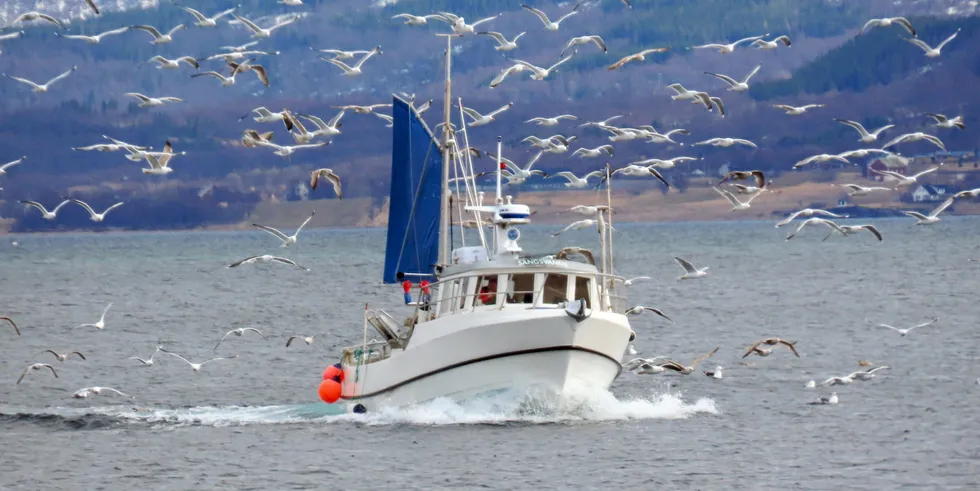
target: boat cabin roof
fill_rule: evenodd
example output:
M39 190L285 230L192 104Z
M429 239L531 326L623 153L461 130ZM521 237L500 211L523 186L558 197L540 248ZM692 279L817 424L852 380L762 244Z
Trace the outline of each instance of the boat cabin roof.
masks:
M545 272L571 274L597 274L598 270L595 265L566 259L559 259L546 256L544 257L528 257L514 258L509 260L505 258L497 258L492 261L482 261L464 264L457 264L446 267L440 276L440 281L450 280L456 277L492 273L506 274L520 272L530 273L535 272Z

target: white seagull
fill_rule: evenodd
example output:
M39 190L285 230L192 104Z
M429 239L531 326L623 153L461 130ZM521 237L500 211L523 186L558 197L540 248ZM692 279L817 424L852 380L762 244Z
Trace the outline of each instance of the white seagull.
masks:
M757 145L748 140L735 138L713 138L711 139L695 143L694 146L709 145L717 147L730 147L736 144L747 146L753 148L757 148Z
M240 22L253 32L253 37L262 39L263 38L270 38L273 32L278 29L287 25L291 24L299 19L297 16L293 16L268 28L261 28L251 21L235 14L231 14Z
M602 156L604 154L609 156L613 156L614 152L612 145L606 144L593 149L583 148L579 148L571 155L585 158L593 158Z
M906 38L910 43L921 48L924 52L926 57L933 58L940 56L942 48L948 43L957 37L961 29L956 29L958 30L951 35L934 48L930 46L920 39L916 38Z
M82 40L90 44L100 44L103 37L120 34L129 30L129 26L119 28L103 32L99 34L90 36L86 35L73 35L54 33L56 36L74 40Z
M581 189L589 186L588 179L595 177L601 178L604 174L604 171L599 170L588 173L581 178L576 177L571 171L561 171L549 177L562 177L568 180L564 185L565 187Z
M895 182L893 187L896 189L918 183L917 179L923 176L937 171L940 167L936 166L911 176L906 176L896 172L892 171L872 169L874 172L894 178Z
M742 81L738 81L726 75L709 72L703 72L706 74L716 77L729 84L731 86L726 90L736 92L743 92L749 89L748 81L761 69L762 65L758 64L748 75L746 75Z
M162 56L158 55L146 61L148 62L155 61L159 63L156 69L176 69L180 68L180 62L183 62L192 67L199 68L199 62L194 58L190 56L184 56L174 59L168 59Z
M763 35L744 38L729 44L723 44L715 43L692 47L695 49L718 49L719 52L723 54L729 54L733 52L739 44L746 42L752 42L769 35L768 33Z
M846 164L851 164L848 160L840 155L828 154L827 153L810 156L794 164L792 168L795 169L805 166L811 163L818 163L827 162L833 160L842 162Z
M665 47L656 48L646 49L641 51L624 57L608 67L606 68L611 71L619 68L628 63L635 61L645 61L646 54L661 53L668 51L670 49Z
M835 233L839 233L844 236L852 235L865 230L875 236L877 240L882 241L883 237L878 229L872 225L843 225L831 231L823 240L826 240Z
M335 58L321 58L321 60L326 61L342 69L344 76L357 76L363 74L361 68L365 62L375 55L382 53L381 47L379 46L372 50L355 63L353 67L350 66Z
M304 118L313 123L318 128L310 134L314 136L324 136L328 137L337 135L341 133L339 121L345 115L345 111L342 110L327 122L325 122L320 118L312 115L304 114L298 114L299 116ZM296 135L294 133L294 139L296 139Z
M501 71L490 83L489 88L493 89L500 85L506 78L508 76L514 73L521 72L525 70L525 66L519 63L517 63Z
M348 51L335 49L315 49L315 51L332 55L334 59L341 60L349 60L353 59L357 56L365 55L371 53L371 50L352 50Z
M722 375L723 367L721 366L716 366L715 370L713 371L703 371L704 375L717 379L719 379L723 378L723 373Z
M342 199L342 183L340 177L330 169L326 168L321 168L311 172L311 184L310 182L311 189L315 190L321 178L330 181L338 199Z
M535 123L540 126L555 126L559 124L562 119L578 120L579 118L573 115L569 114L563 114L551 118L545 117L537 117L529 119L524 123Z
M596 227L598 231L598 220L592 219L585 219L574 222L566 227L562 230L556 233L552 234L552 237L555 237L567 231L572 230L577 230L585 228Z
M698 99L698 94L703 93L696 91L687 89L678 83L667 86L676 93L670 97L673 100L693 100Z
M34 11L30 11L22 14L13 20L10 24L11 25L21 22L28 22L38 20L43 20L58 26L63 29L68 29L65 25L53 17L52 16Z
M757 193L750 195L746 202L741 202L737 197L727 190L718 188L713 186L712 188L730 202L732 206L732 211L742 211L750 208L750 202L763 193Z
M639 276L637 277L636 277L624 280L623 284L627 287L632 286L636 281L643 280L649 280L653 278L646 276Z
M39 355L45 353L50 353L56 357L59 362L64 362L72 355L76 355L83 360L86 360L85 356L81 352L75 351L68 352L63 354L55 352L54 350L49 349L37 354Z
M72 200L66 199L59 204L51 211L46 210L44 206L39 203L35 201L27 200L20 200L19 202L25 205L34 207L38 209L42 214L42 218L48 220L54 220L60 208Z
M307 345L311 345L314 341L316 337L320 335L326 333L318 333L311 336L306 337L300 336L291 336L287 339L286 344L287 349L294 340L298 339L304 341Z
M787 47L790 47L792 43L789 37L785 35L783 35L776 38L771 41L767 41L763 39L759 39L750 44L762 50L770 50L777 49L780 43Z
M8 162L0 166L0 175L7 175L7 169L14 166L21 164L26 158L26 156L22 156L21 158Z
M42 84L37 84L34 82L23 78L11 76L4 73L2 75L13 80L29 85L33 88L33 92L38 93L45 93L49 91L51 85L65 78L76 70L77 70L77 66L73 66L72 68Z
M446 22L450 24L454 32L459 35L472 34L476 32L475 28L480 24L491 21L497 18L500 14L485 18L471 24L467 24L464 18L448 12L438 12L444 17Z
M164 44L171 43L173 40L172 35L179 30L183 29L185 26L181 24L173 28L165 34L162 34L159 30L152 26L144 25L133 25L128 27L131 29L138 29L146 31L154 38L151 42L151 44Z
M862 29L861 33L863 33L870 28L881 27L889 27L894 24L898 24L911 34L913 36L917 36L917 33L909 21L903 17L892 17L888 18L872 19L868 21Z
M941 213L954 202L954 198L949 198L933 210L927 215L914 211L902 211L905 215L916 218L916 225L925 225L934 224L942 220L937 216Z
M566 45L560 54L559 58L563 56L565 52L573 46L584 45L591 43L595 44L600 49L604 52L608 52L607 48L602 38L597 35L588 35L586 36L573 37Z
M655 308L638 305L628 309L624 313L625 315L632 316L641 315L644 311L648 311L653 313L667 320L672 322L673 321L660 310Z
M536 15L541 21L546 29L550 31L558 31L561 22L578 13L578 10L581 4L576 4L574 8L568 13L559 18L557 21L551 21L544 12L536 8L531 7L525 4L521 4L522 8L526 9Z
M772 107L779 109L783 109L785 112L785 114L792 115L801 115L805 113L810 109L826 107L824 104L810 104L802 106L794 106L782 104L777 104Z
M847 376L838 377L834 376L836 377L831 377L822 382L818 384L819 386L832 385L830 386L837 385L847 385L852 383L854 380Z
M90 220L94 222L98 223L102 222L107 214L114 209L122 206L125 202L119 202L114 204L101 213L97 213L86 203L80 200L75 199L71 199L72 202L81 206L90 214Z
M516 63L521 65L532 72L530 76L531 79L539 81L546 79L549 75L561 65L571 59L572 55L560 59L558 62L546 69L536 66L521 60L515 60Z
M58 374L52 365L48 364L39 363L35 363L30 365L24 370L22 374L18 379L16 383L17 385L21 382L29 372L40 370L44 368L49 368L56 378L58 378Z
M708 275L707 271L710 267L697 268L691 263L688 261L679 257L674 257L675 261L684 269L685 273L676 279L680 280L691 279L703 277Z
M137 106L143 108L161 106L168 102L183 102L183 99L176 97L169 96L154 98L156 97L151 97L138 93L125 93L124 95L136 98L141 101Z
M307 149L325 147L331 143L330 141L310 144L303 144L287 146L284 146L265 141L255 141L256 145L273 149L273 153L279 156L286 158L290 156L296 151L302 149Z
M833 392L829 397L825 396L821 396L819 400L819 404L839 404L839 398L837 392Z
M258 263L271 262L289 265L307 271L311 270L299 265L293 261L286 258L269 255L261 255L259 256L251 256L231 264L226 267L233 268L243 265Z
M510 51L518 47L517 42L527 32L522 32L516 36L515 36L513 40L507 40L501 33L492 31L483 31L476 33L482 35L490 35L498 44L495 48L497 51L502 52Z
M246 63L241 63L233 68L230 75L226 76L216 71L211 71L192 74L189 78L195 78L205 76L210 76L219 80L222 86L227 87L234 85L236 80L236 75L251 69L251 66Z
M941 150L946 151L946 147L938 137L920 132L915 132L902 135L894 139L881 148L884 149L903 143L919 141L924 140L940 148Z
M93 324L83 324L76 326L76 328L85 327L94 327L100 330L102 330L106 327L105 320L106 315L109 310L113 304L109 303L104 309L101 316L99 321Z
M441 14L433 14L421 16L418 16L407 13L402 13L392 17L392 19L405 19L404 25L412 25L414 26L427 24L428 19L435 19L447 21Z
M194 372L198 373L205 364L216 361L223 360L234 359L238 357L238 355L234 355L230 357L219 357L210 359L200 363L193 363L188 360L182 356L178 354L171 352L161 348L160 350L164 353L169 354L184 361L190 365Z
M882 132L895 127L894 123L879 128L872 132L868 132L861 124L855 121L848 120L837 118L833 119L840 123L850 126L856 130L857 130L861 137L858 141L865 143L871 143L876 141Z
M888 369L888 366L881 366L865 371L857 371L852 373L847 376L853 380L868 381L874 379L876 376L875 372L882 369Z
M788 234L785 240L791 240L803 230L806 226L819 224L826 225L834 231L841 232L841 227L834 222L829 220L816 217L812 217L799 223L795 230Z
M952 128L965 129L965 125L963 116L957 116L953 118L949 118L945 115L933 113L926 113L925 116L933 118L936 122L937 127L949 129Z
M904 329L895 327L887 324L878 324L878 327L884 327L898 332L901 336L905 336L911 331L918 328L928 326L936 323L940 319L937 317L930 321L907 328Z
M257 329L253 328L239 328L228 331L218 342L213 349L214 352L220 345L228 336L233 335L240 337L247 331L251 331L255 332L260 335L264 339L269 339Z
M296 244L299 233L312 218L315 214L315 209L311 214L296 230L292 236L287 236L277 229L267 226L253 223L253 226L265 231L279 238L282 242L281 247L287 247Z
M895 189L884 187L879 186L871 187L867 187L855 184L844 184L840 186L847 188L849 196L862 196L867 195L874 191L892 191Z
M194 16L197 22L194 25L198 27L216 27L218 20L232 13L237 7L233 7L217 14L212 17L208 17L197 10L174 3L176 6L184 10Z
M469 127L476 127L485 125L495 121L495 116L509 109L513 106L513 102L509 102L503 106L485 115L482 115L473 109L466 107L462 109L463 113L473 119L468 124Z
M848 218L848 215L840 215L821 209L806 208L793 213L783 220L777 223L774 227L778 228L788 224L795 219L799 217L811 217L815 215L818 215L841 219L844 218Z
M144 359L134 356L127 359L133 359L137 360L146 366L152 366L154 363L154 355L162 350L162 346L157 346L156 350L154 351L148 359Z
M87 388L83 388L78 390L71 395L72 398L87 398L91 396L99 395L108 391L124 397L133 397L116 389L109 387L89 387Z

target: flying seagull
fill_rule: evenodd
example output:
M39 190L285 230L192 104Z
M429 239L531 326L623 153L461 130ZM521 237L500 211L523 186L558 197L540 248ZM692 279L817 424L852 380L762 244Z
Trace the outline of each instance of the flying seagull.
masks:
M706 276L708 275L707 271L710 267L697 268L691 263L688 261L679 257L674 257L675 261L685 270L685 274L677 278L680 280L687 279L692 279Z
M286 258L269 255L259 255L255 256L251 256L231 264L226 267L233 268L243 265L265 262L272 262L294 266L295 267L306 271L310 271L310 269L299 265L293 261Z
M38 84L32 81L22 78L11 76L4 73L2 75L13 80L29 85L33 88L33 92L38 93L45 93L49 91L51 85L67 77L77 69L77 66L73 66L72 68L42 84Z
M119 202L111 206L101 213L97 213L86 203L80 200L75 199L71 199L72 202L81 206L90 214L90 220L94 222L99 223L103 222L106 214L115 209L123 205L125 202Z
M68 353L62 354L50 349L38 353L38 355L45 353L50 353L55 356L58 361L61 362L67 361L65 360L72 355L76 355L83 360L86 360L85 356L80 352L76 351L72 351Z
M296 244L299 233L308 222L312 219L315 214L315 209L311 214L296 230L292 236L288 236L277 229L272 227L253 223L253 226L265 231L279 238L282 242L281 247L287 247Z
M330 169L324 168L311 171L311 181L310 185L312 189L316 189L320 179L327 179L332 185L334 190L337 195L338 199L342 199L341 178Z
M750 347L742 357L743 359L753 353L758 353L759 351L759 346L764 344L770 346L784 345L798 357L800 356L795 348L796 342L790 342L779 338L771 337L759 341ZM760 353L764 356L768 355L768 353L764 354Z
M16 384L19 384L25 377L29 372L34 371L40 370L44 368L49 368L56 378L58 378L58 374L52 365L48 364L39 363L35 363L28 366L23 372L21 376L17 380Z
M893 330L897 332L902 336L906 336L909 332L913 330L921 327L925 327L936 323L940 319L937 317L929 321L913 326L905 329L899 328L886 324L878 324L878 327L884 327Z
M76 326L76 328L83 327L94 327L100 330L102 330L106 327L105 320L106 315L109 310L113 304L109 303L104 309L101 316L99 321L93 324L83 324Z
M228 331L218 342L213 349L215 352L220 345L228 336L233 335L240 337L247 331L251 331L255 332L260 335L264 339L268 339L265 335L255 328L239 328Z
M200 363L193 363L188 360L182 356L178 354L171 352L161 348L160 350L164 353L169 354L184 361L189 364L194 372L198 373L205 364L216 361L223 360L234 359L238 357L238 355L234 355L230 357L219 357L210 359Z

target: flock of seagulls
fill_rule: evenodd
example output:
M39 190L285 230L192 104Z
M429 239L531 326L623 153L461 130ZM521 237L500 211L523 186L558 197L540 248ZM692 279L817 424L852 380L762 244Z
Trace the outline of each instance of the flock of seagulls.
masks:
M223 62L223 68L190 74L190 78L212 77L225 87L235 86L236 76L251 71L264 86L270 86L270 73L261 65L253 63L259 56L273 56L279 53L253 49L256 44L300 19L296 15L264 28L229 9L209 17L196 10L178 5L194 18L194 28L217 28L218 20L229 15L251 32L254 41L238 46L220 47L224 51L201 60L187 55L172 59L156 56L147 61L164 70L181 70L182 64L197 71L206 60ZM326 147L340 132L340 121L348 111L360 115L373 115L390 124L391 117L378 111L392 104L378 104L337 106L338 113L326 122L317 116L257 107L251 113L254 123L282 124L295 145L273 143L273 132L245 129L241 142L246 148L265 148L286 159L297 150ZM563 178L571 188L589 188L591 179L603 180L618 175L655 178L669 189L671 185L658 170L700 159L685 156L637 161L609 173L597 169L580 177L566 170L551 175L532 167L546 154L567 154L579 137L558 134L547 137L532 135L521 141L537 151L523 167L496 155L503 166L502 173L508 184L520 184L535 176ZM574 149L570 156L587 159L616 156L614 143L637 140L657 144L671 143L685 145L672 138L692 134L684 128L662 133L652 126L617 126L611 123L623 116L615 115L603 121L588 121L577 127L594 127L608 133L608 144ZM426 15L400 14L393 17L409 26L425 26L431 21L443 22L458 36L487 36L505 56L518 49L523 32L511 37L496 31L476 29L495 20L499 14L469 23L462 17L445 11ZM545 82L582 49L609 50L601 36L584 32L566 42L557 62L544 68L516 58L489 83L492 90L514 74L525 73L532 81ZM771 183L760 169L730 172L714 188L737 212L749 209L752 201L772 191ZM128 160L148 163L142 173L163 176L174 171L169 165L173 158L188 152L175 152L168 140L161 152L104 136L109 142L74 148L79 151L125 152ZM786 239L790 240L809 225L824 225L831 231L824 240L835 234L845 237L865 231L882 241L881 232L872 225L838 225L829 218L848 218L828 211L807 208L794 213L775 225L780 228L804 217ZM368 50L315 49L319 59L336 67L339 76L358 77L369 71L372 58L383 55L381 45ZM893 154L890 148L920 140L945 150L945 144L935 135L916 132L898 136L879 148L865 148L838 155L820 154L801 161L797 167L830 161L847 161L872 154ZM686 365L663 357L648 359L637 358L623 364L625 369L648 374L671 372L687 375L720 350L716 348ZM769 39L769 33L729 42L711 43L692 47L732 56L743 44L763 51L792 47L790 37L782 35ZM148 25L125 26L92 36L59 34L63 38L99 45L105 38L138 29L149 34L153 45L169 44L186 26L181 24L164 31ZM674 93L670 100L698 104L724 118L727 104L720 97L675 83L668 86ZM927 57L936 58L959 30L934 48L921 41L907 18L870 19L863 30L899 25L912 36L908 41L922 49ZM85 209L93 222L104 222L108 213L124 204L118 202L99 214L87 203L68 197L50 211L37 201L21 201L26 206L36 208L46 220L54 220L62 207L71 202ZM563 22L580 12L580 3L558 15L525 5L521 7L538 18L546 31L560 31ZM754 342L741 357L772 355L775 348L782 347L799 357L795 342L773 337ZM735 94L748 92L751 80L765 67L760 63L739 79L712 71L703 73L726 84L726 91ZM910 176L879 170L894 185L889 188L846 185L852 195L908 186L937 168ZM490 125L513 106L512 102L485 114L467 106L459 108L470 120L463 123L472 128ZM238 355L218 357L195 363L159 345L149 358L130 357L144 366L152 366L158 352L184 361L197 373L208 363L236 359ZM648 56L669 51L669 47L648 47L609 64L608 71L623 70L628 64L644 62ZM756 149L756 143L741 138L717 137L698 141L691 146ZM272 255L253 255L227 265L231 268L260 263L279 264L310 271L290 259ZM919 225L939 222L939 214L956 200L978 197L980 189L958 193L928 216L909 211ZM30 86L34 93L45 93L78 69L73 67L42 84L3 73L6 78ZM341 178L329 167L310 171L312 189L323 179L331 183L338 199L342 199ZM177 96L152 96L129 91L124 95L139 100L139 107L148 108L184 101ZM858 121L836 120L857 130L860 143L872 144L895 125L887 125L869 133ZM826 380L821 385L835 385L870 380L887 365ZM266 225L252 224L276 237L285 248L296 244L300 232L314 216L313 211L291 236ZM571 114L531 118L525 122L543 128L557 127L580 118ZM684 272L678 280L706 278L708 267L697 267L688 260L674 257ZM965 129L963 117L929 113L938 129ZM613 228L596 217L573 222L553 236L577 229ZM791 105L773 105L791 117L826 107L822 104ZM41 20L66 30L60 21L44 14L32 12L19 16L14 23ZM72 397L85 398L107 392L128 397L125 393L106 387L90 387L77 390ZM241 328L228 331L213 348L215 352L229 336L242 337L247 331L269 339L256 328ZM59 377L51 364L33 363L22 372L18 384L30 373L46 370ZM669 317L654 307L636 306L624 312L630 316L650 312L670 321ZM46 349L61 363L74 354L84 362L85 356L75 350L64 354ZM404 94L419 115L430 107L431 99L415 107L415 97ZM98 322L81 326L105 330L109 303ZM286 348L298 339L310 345L318 335L288 337ZM597 215L602 207L582 205L575 213ZM0 176L25 161L24 157L0 166ZM714 379L722 379L722 366L702 373ZM719 186L728 181L747 181L755 185L731 182L737 194ZM837 392L820 399L822 403L837 404ZM931 324L937 320L903 330L882 324L905 335L911 330ZM20 335L17 325L8 317L0 317ZM300 5L300 0L283 0L283 5ZM627 286L647 277L628 279ZM2 40L20 37L8 33Z

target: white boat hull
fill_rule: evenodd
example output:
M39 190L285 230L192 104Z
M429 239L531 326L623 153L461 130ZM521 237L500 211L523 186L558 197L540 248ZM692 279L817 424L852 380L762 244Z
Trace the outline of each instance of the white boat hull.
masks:
M343 398L351 407L360 403L367 412L389 407L400 407L446 397L459 401L503 390L541 389L556 395L593 388L607 389L621 371L620 362L632 334L626 316L619 314L596 312L581 322L577 322L560 309L544 309L530 310L522 308L447 317L419 325L408 348L396 351L390 358L359 366L344 366Z

